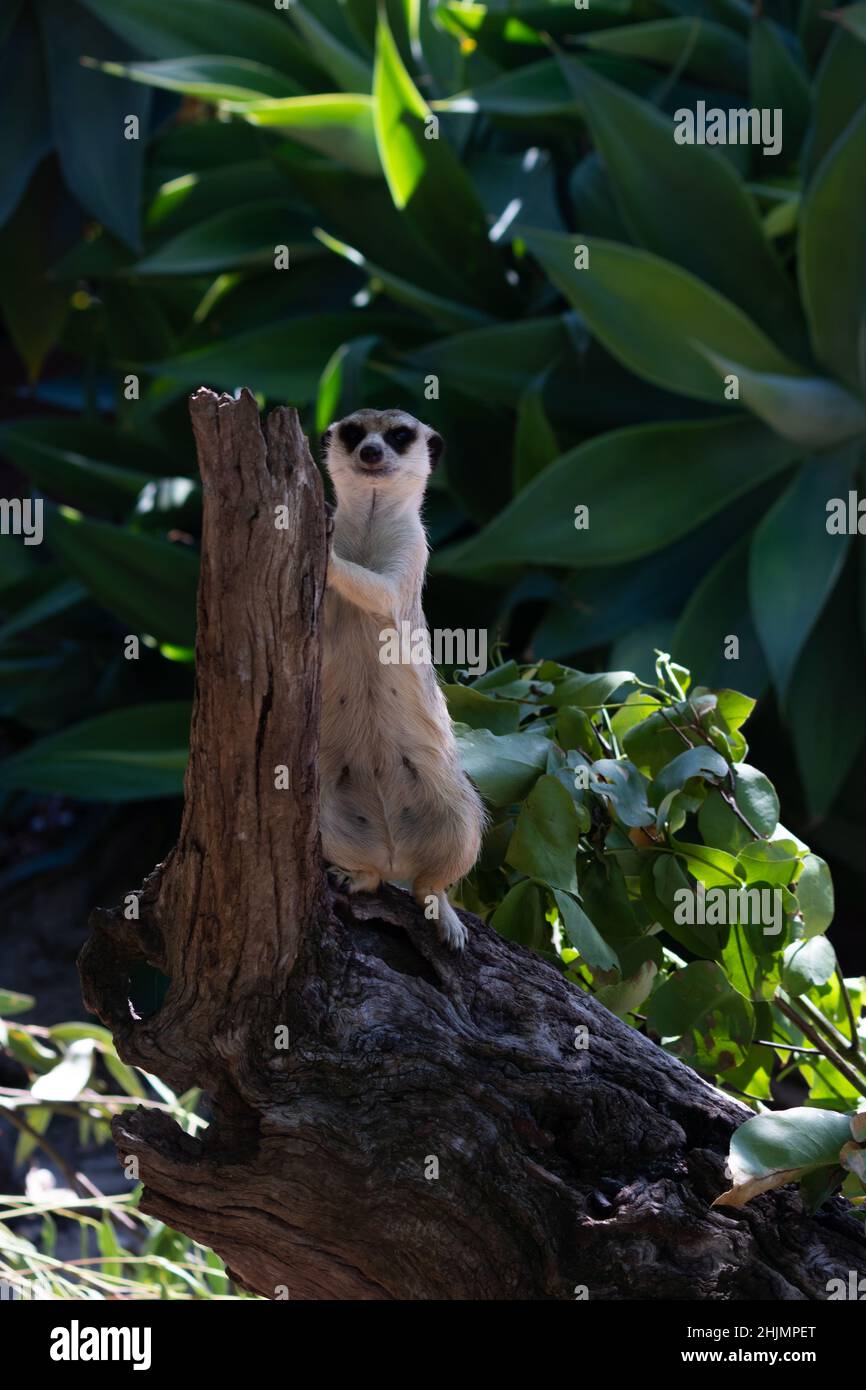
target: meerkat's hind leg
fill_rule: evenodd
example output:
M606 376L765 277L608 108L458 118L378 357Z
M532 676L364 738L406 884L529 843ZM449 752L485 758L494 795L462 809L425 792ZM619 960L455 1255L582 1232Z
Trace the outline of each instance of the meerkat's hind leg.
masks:
M444 890L438 890L416 880L412 890L415 901L425 908L425 915L429 915L431 920L435 921L439 940L451 950L460 951L464 949L468 936L467 930L450 903Z
M352 894L360 892L375 892L381 886L381 876L374 871L353 871L345 870L336 865L329 865L327 869L328 876L336 886L343 891Z

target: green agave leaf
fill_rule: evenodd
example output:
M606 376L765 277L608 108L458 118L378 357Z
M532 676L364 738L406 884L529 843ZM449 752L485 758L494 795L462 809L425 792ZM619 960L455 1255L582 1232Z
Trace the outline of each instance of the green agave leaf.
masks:
M866 105L823 159L806 194L800 216L799 265L803 295L815 350L822 361L853 387L866 391L866 197L852 197L852 189L862 189L863 171L866 166ZM866 407L860 405L861 417L866 417Z
M519 119L565 116L574 120L578 107L561 67L555 59L549 58L522 66L452 97L443 98L433 103L433 109L471 115L480 112L490 117L503 116Z
M372 81L372 67L366 60L332 33L330 29L313 14L311 7L294 0L291 9L291 16L294 24L301 32L319 66L330 75L342 90L350 92L369 92Z
M87 589L75 580L67 580L51 587L48 591L24 606L11 618L0 626L0 643L4 643L11 637L21 632L27 632L43 623L52 619L74 607L87 596Z
M832 36L819 66L814 85L813 118L803 151L803 167L806 180L810 180L818 166L858 113L863 103L863 93L866 88L866 47L848 32L841 29Z
M736 680L739 687L755 697L761 694L767 682L768 672L750 611L747 576L751 533L741 537L704 576L693 590L683 609L670 645L675 657L689 669L699 671L712 687L723 683L730 678L732 653L736 651ZM731 638L736 638L736 649L731 643Z
M139 633L150 634L164 642L188 647L194 642L198 555L189 547L46 507L46 540L54 552L97 601Z
M379 21L374 79L375 129L381 164L395 206L403 212L418 237L441 266L443 292L487 308L508 299L504 268L490 244L483 209L461 161L438 131L437 120L421 96L405 68L383 13Z
M673 119L571 60L564 60L566 75L582 105L597 149L603 158L625 223L637 245L699 278L750 316L763 330L798 353L798 345L805 347L803 327L794 295L773 250L764 235L755 206L731 164L712 146L676 143Z
M52 128L64 179L81 205L128 246L136 250L140 243L141 184L152 93L139 85L111 80L99 73L87 70L79 61L82 55L106 59L117 56L116 43L106 28L78 5L70 6L62 0L42 0L38 8L49 79ZM139 120L139 139L125 138L126 122L131 115Z
M507 565L526 563L575 567L619 564L657 551L684 535L744 493L791 465L797 452L791 444L773 436L761 426L742 418L691 423L653 424L612 431L592 439L550 464L478 535L433 557L433 573L481 573ZM575 505L589 506L589 527L575 531ZM689 478L700 479L699 487L689 485ZM628 509L622 509L622 497L629 497Z
M38 740L0 763L0 786L76 797L83 800L124 801L180 795L187 756L190 707L186 702L165 702L122 709L90 719L54 735Z
M423 373L432 373L466 394L509 406L556 357L570 350L571 345L565 318L557 315L544 318L522 320L475 329L441 340L414 351L408 360Z
M628 55L654 64L675 68L688 74L697 80L738 89L745 89L748 69L748 49L739 35L707 18L696 24L691 18L679 17L637 22L611 29L597 30L583 36L583 43L591 48Z
M767 1113L750 1118L736 1130L731 1140L728 1162L733 1184L732 1188L717 1199L714 1205L742 1206L756 1195L782 1186L820 1168L838 1165L841 1147L850 1140L849 1117L826 1110L799 1107L781 1112Z
M315 397L323 368L339 345L365 334L394 333L402 322L392 317L359 312L339 314L323 313L281 321L193 350L171 359L148 364L146 370L154 374L167 377L174 383L193 389L205 383L231 391L252 381L263 395L303 404Z
M190 227L169 239L138 262L134 268L136 275L195 275L238 267L274 264L276 246L288 246L290 255L309 251L313 246L307 224L285 198L229 208Z
M87 424L79 420L36 418L17 419L0 427L0 451L31 479L40 491L57 495L74 506L119 511L128 510L150 478L163 472L164 465L153 450L107 426Z
M786 704L799 770L805 789L808 809L814 818L826 816L856 760L866 734L862 711L866 705L866 658L858 634L857 596L851 571L846 569L801 655L790 683Z
M178 92L211 102L244 100L254 98L271 98L288 97L302 93L299 85L271 67L250 60L216 57L206 54L167 59L155 62L133 62L125 63L88 61L85 65L97 68L106 73L165 90Z
M514 449L513 475L515 492L519 491L558 457L560 452L556 437L545 408L544 399L544 389L549 372L543 372L522 391L518 402Z
M720 380L736 376L740 395L751 410L783 437L808 449L829 449L861 435L866 431L866 405L830 379L777 372L764 372L752 369L697 342L696 347L718 371Z
M663 1038L678 1039L669 1049L692 1064L723 1072L741 1064L754 1032L754 1011L749 1001L732 987L720 966L713 961L693 961L682 970L677 971L653 994L647 1009L647 1025Z
M646 251L595 238L557 235L528 229L517 232L567 300L583 315L595 336L629 369L657 386L723 405L724 385L708 359L711 352L732 358L751 371L796 376L798 370L736 306L693 275ZM575 245L588 247L588 268L575 269Z
M809 83L803 66L797 62L777 25L766 18L756 18L752 26L749 55L750 63L750 95L752 104L760 109L780 109L783 113L783 161L785 165L796 162L810 117L811 100ZM767 161L777 160L779 156L771 156Z
M39 33L33 15L25 13L10 36L0 34L0 125L5 133L0 155L0 227L5 223L18 204L37 165L50 148L51 134ZM14 24L15 14L10 11L9 18Z
M835 585L848 553L850 537L827 534L825 505L828 498L846 496L853 481L854 459L846 454L839 458L805 464L759 525L751 539L749 566L749 586L752 616L779 695L785 695L798 658Z
M238 0L185 0L180 4L168 6L161 0L124 0L120 5L114 0L81 0L82 4L116 34L127 40L144 57L156 59L175 59L206 54L227 55L275 67L308 88L321 85L322 71L309 59L307 46L295 35L284 17ZM118 56L105 52L106 59Z
M376 288L380 285L395 302L420 313L432 323L446 331L453 332L474 328L490 322L490 316L470 306L443 298L396 275L369 260L359 251L316 227L314 234L323 245L369 274Z
M862 0L858 0L858 2L830 12L824 11L824 17L835 21L861 41L866 43L866 3Z
M506 856L508 863L521 872L568 893L577 893L576 856L581 830L580 820L572 798L557 777L546 775L537 780L522 806Z
M224 104L225 108L251 124L270 129L277 129L315 150L364 175L380 176L380 164L374 128L374 110L372 97L364 94L344 93L328 93L249 102Z

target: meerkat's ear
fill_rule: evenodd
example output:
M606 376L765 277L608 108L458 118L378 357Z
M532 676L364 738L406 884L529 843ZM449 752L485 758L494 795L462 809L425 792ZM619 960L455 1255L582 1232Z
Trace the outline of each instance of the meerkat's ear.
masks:
M445 447L443 438L438 432L432 431L429 435L427 440L429 461L431 471L435 470L441 459Z
M332 427L328 427L320 437L320 452L324 455L329 446L332 434Z

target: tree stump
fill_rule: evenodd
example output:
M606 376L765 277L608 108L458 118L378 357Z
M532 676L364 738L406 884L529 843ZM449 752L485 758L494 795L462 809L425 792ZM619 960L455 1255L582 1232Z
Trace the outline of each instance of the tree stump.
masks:
M198 390L190 402L205 494L196 652L196 686L181 838L139 890L137 921L118 910L95 910L80 961L85 1003L112 1030L120 1056L181 1089L201 1085L212 1100L212 1121L200 1140L189 1137L166 1113L140 1108L115 1119L113 1129L120 1156L135 1155L144 1185L141 1208L216 1250L241 1286L274 1299L573 1299L586 1289L591 1299L824 1299L828 1279L866 1274L864 1236L840 1198L809 1218L794 1188L762 1196L741 1211L710 1207L726 1184L724 1168L730 1133L750 1113L563 979L551 964L464 913L471 931L464 955L448 953L409 896L394 888L350 897L332 890L322 872L318 827L319 618L330 541L321 482L293 408L272 411L262 432L256 401ZM129 1001L129 968L144 959L169 976L167 996L155 1015L138 1019ZM574 1045L585 1026L589 1046Z

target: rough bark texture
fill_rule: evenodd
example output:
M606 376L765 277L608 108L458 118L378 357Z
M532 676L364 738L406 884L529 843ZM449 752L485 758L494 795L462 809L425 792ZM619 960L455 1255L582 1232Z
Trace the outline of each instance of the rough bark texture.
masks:
M741 1213L709 1207L725 1185L724 1160L731 1131L749 1113L562 979L551 965L471 918L469 947L458 957L439 946L421 911L398 889L350 898L331 892L321 871L317 818L318 616L326 569L327 528L320 481L293 410L275 410L262 433L255 402L201 391L190 402L206 498L197 642L197 685L182 831L174 852L143 884L137 922L116 911L96 911L80 964L86 1003L112 1029L121 1055L181 1087L202 1084L213 1100L213 1120L202 1141L187 1137L165 1113L140 1109L114 1121L118 1149L138 1156L144 1209L216 1249L242 1284L269 1297L371 1299L571 1299L585 1285L592 1299L822 1299L830 1278L866 1273L863 1237L841 1200L809 1219L793 1189L759 1198ZM155 1015L138 1020L128 1001L129 966L145 958L171 978L167 998ZM277 766L289 768L289 790L274 787ZM589 1028L589 1048L575 1049L575 1028ZM287 507L289 530L274 527L277 506Z

